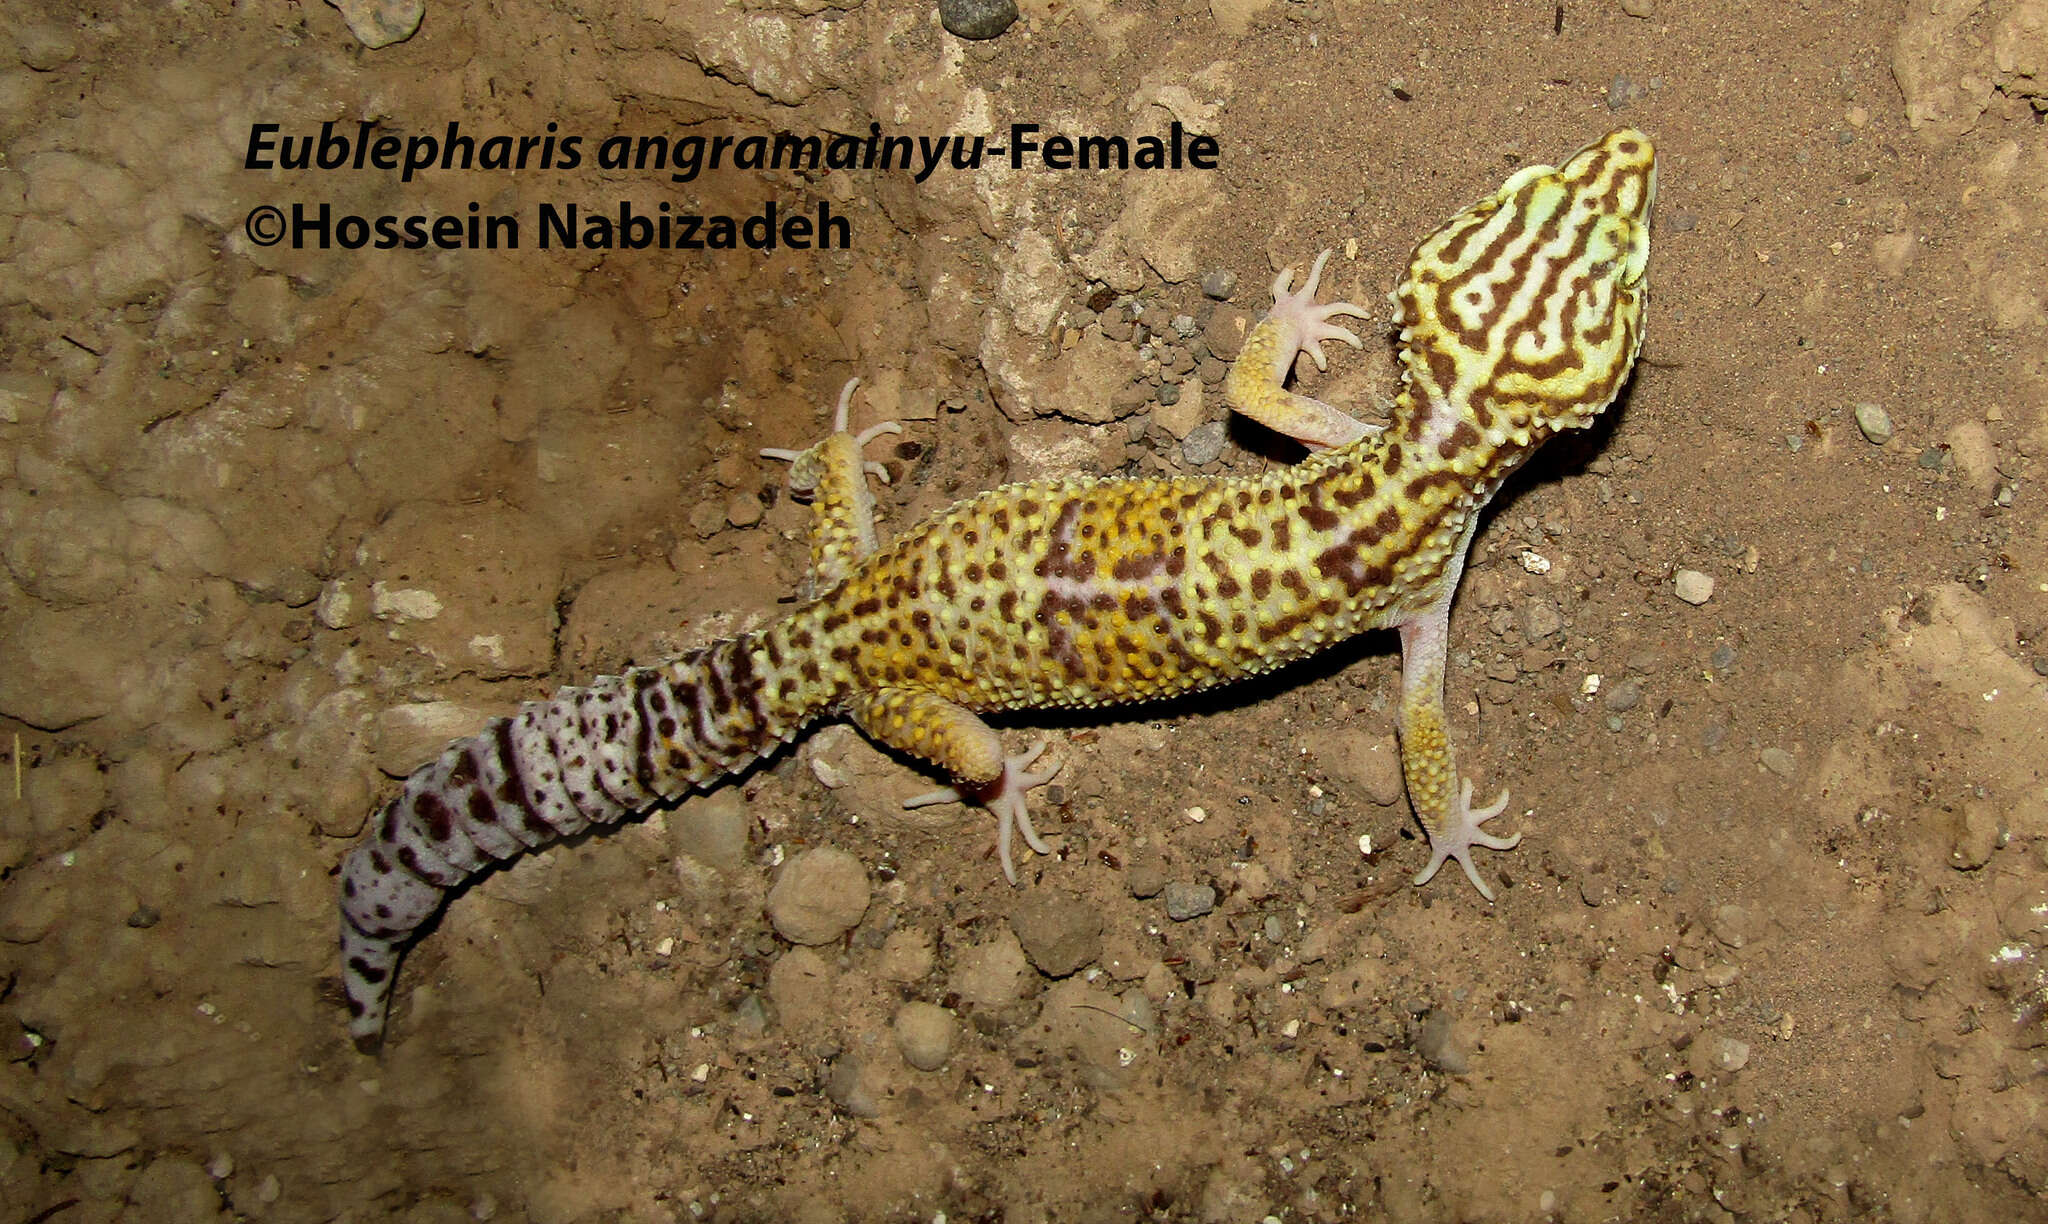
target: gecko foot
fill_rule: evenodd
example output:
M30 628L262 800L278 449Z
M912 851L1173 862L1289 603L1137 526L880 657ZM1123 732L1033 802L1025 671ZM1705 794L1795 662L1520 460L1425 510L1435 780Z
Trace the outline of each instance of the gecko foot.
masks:
M1508 801L1508 792L1504 789L1495 802L1483 808L1473 809L1471 802L1474 783L1466 777L1462 782L1460 799L1445 829L1439 833L1430 833L1432 853L1429 863L1412 881L1417 886L1426 884L1446 861L1455 860L1461 865L1467 877L1484 899L1491 902L1495 895L1480 878L1470 857L1470 851L1474 846L1497 850L1510 850L1520 843L1521 833L1505 838L1485 833L1479 826L1502 813Z
M791 486L796 493L809 493L817 487L823 447L835 437L847 433L851 397L861 381L855 376L844 385L835 408L832 429L826 439L805 450L781 448L764 448L758 453L763 457L792 463ZM902 425L895 421L882 421L853 436L853 449L856 455L868 444L880 436L903 433ZM860 461L861 470L886 484L890 482L888 473L882 464L872 461Z
M1324 341L1341 341L1356 349L1364 347L1360 338L1350 330L1329 321L1336 316L1368 317L1367 311L1358 305L1342 301L1320 304L1315 301L1322 271L1333 252L1327 248L1317 257L1305 282L1299 292L1290 292L1294 269L1285 269L1276 277L1272 287L1274 304L1267 317L1280 324L1283 338L1293 341L1293 350L1284 364L1291 364L1294 355L1306 351L1320 371L1328 368L1321 346Z
M1006 879L1014 886L1018 883L1011 850L1012 828L1021 835L1031 850L1041 855L1052 853L1052 846L1038 835L1029 817L1024 793L1051 780L1061 770L1061 761L1036 771L1029 769L1048 745L1040 740L1021 753L1007 758L1002 773L993 783L970 796L957 787L947 787L905 800L902 806L909 808L952 802L978 802L996 816L998 821L997 843L999 860Z

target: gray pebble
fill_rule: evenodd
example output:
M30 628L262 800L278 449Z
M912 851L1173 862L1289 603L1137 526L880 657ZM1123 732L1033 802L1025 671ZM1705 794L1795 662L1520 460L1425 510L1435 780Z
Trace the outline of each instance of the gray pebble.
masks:
M1610 84L1607 102L1610 112L1619 112L1626 109L1644 97L1647 92L1646 88L1624 75L1617 75Z
M769 1019L766 1006L758 992L750 992L733 1010L734 1029L743 1037L754 1038L762 1036L767 1031Z
M1177 403L1181 396L1181 389L1178 383L1166 382L1159 387L1155 397L1158 403L1163 406L1171 406Z
M1187 921L1210 913L1214 908L1217 898L1216 890L1211 885L1174 882L1165 885L1164 895L1168 916L1175 921Z
M1192 430L1182 444L1183 459L1190 466L1201 467L1220 458L1226 439L1226 425L1221 421L1211 421Z
M1419 1027L1414 1045L1425 1062L1449 1074L1465 1074L1469 1069L1469 1058L1456 1042L1453 1022L1448 1012L1436 1011L1429 1014Z
M1019 902L1010 917L1010 924L1031 963L1048 977L1065 977L1097 958L1101 951L1102 921L1100 911L1079 896L1050 889L1036 890Z
M2031 665L2034 672L2038 675L2048 678L2048 655L2035 656Z
M137 929L146 929L154 927L161 919L160 911L152 906L145 904L139 906L126 918L126 923L129 927Z
M1521 609L1520 621L1524 637L1530 643L1538 642L1558 632L1564 626L1564 619L1555 601L1539 597L1526 601Z
M1715 649L1710 657L1711 666L1718 671L1727 671L1732 667L1737 657L1737 653L1732 644L1722 643Z
M1854 407L1854 416L1859 429L1868 441L1875 445L1882 446L1894 436L1894 427L1887 411L1879 404L1872 402L1859 402Z
M1766 747L1759 755L1760 762L1771 772L1781 777L1789 778L1797 771L1796 759L1786 750L1776 747Z
M1606 690L1604 698L1606 706L1611 712L1620 713L1636 708L1641 703L1642 693L1640 684L1632 680L1625 680L1611 686Z
M1940 471L1946 465L1947 457L1947 452L1942 446L1936 445L1925 448L1918 456L1917 463L1921 468L1934 471Z
M1715 938L1725 946L1736 949L1743 947L1753 939L1755 932L1754 919L1748 910L1739 905L1728 904L1717 907L1710 922L1710 929Z
M1696 1074L1732 1074L1746 1066L1751 1051L1747 1042L1717 1034L1703 1035L1695 1040L1690 1051L1692 1068Z
M1201 290L1206 297L1218 301L1228 300L1234 293L1237 286L1237 275L1227 268L1217 268L1206 273L1201 280Z
M1014 0L939 0L938 7L943 27L955 36L969 40L988 40L1003 33L1018 19L1019 11Z
M876 1089L875 1077L868 1074L862 1059L856 1054L849 1054L839 1058L826 1079L826 1096L843 1112L856 1117L873 1118L881 1114L881 1104Z

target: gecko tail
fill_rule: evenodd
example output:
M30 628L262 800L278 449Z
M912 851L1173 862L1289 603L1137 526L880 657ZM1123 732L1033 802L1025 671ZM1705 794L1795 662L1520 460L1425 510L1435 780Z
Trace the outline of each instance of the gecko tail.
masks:
M822 710L825 698L776 679L777 663L787 655L779 627L713 643L655 667L638 668L532 703L450 747L407 779L400 793L378 810L364 839L345 856L340 872L342 978L352 1040L366 1054L380 1049L398 961L415 933L439 910L449 893L498 863L592 828L607 826L747 766L792 737Z

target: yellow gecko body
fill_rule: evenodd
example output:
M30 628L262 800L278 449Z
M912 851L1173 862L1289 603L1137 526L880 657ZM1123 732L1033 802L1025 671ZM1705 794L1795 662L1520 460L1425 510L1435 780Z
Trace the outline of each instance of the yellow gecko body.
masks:
M847 716L875 740L940 765L960 786L913 802L972 796L998 815L1001 864L1012 880L1011 828L1042 854L1023 796L1052 772L1028 770L1039 749L1009 756L979 713L1046 707L1090 707L1160 698L1265 672L1370 628L1398 628L1405 656L1399 726L1409 795L1433 848L1419 884L1453 858L1488 899L1469 848L1514 846L1480 829L1506 802L1475 810L1445 734L1442 691L1449 607L1479 515L1507 475L1552 433L1589 424L1617 395L1640 345L1655 172L1650 141L1625 129L1584 148L1561 167L1531 166L1424 238L1393 298L1404 344L1404 387L1383 430L1283 388L1296 354L1355 337L1330 321L1361 308L1313 301L1323 259L1298 293L1280 276L1273 310L1252 330L1225 386L1234 408L1318 449L1303 463L1253 478L1053 481L1006 486L959 503L878 548L859 447L890 425L847 433L848 384L831 436L806 452L767 452L793 461L792 486L814 494L813 598L778 624L529 705L415 773L350 857L343 872L343 974L358 1045L375 1048L400 948L452 888L497 860L685 792L747 764L825 715Z

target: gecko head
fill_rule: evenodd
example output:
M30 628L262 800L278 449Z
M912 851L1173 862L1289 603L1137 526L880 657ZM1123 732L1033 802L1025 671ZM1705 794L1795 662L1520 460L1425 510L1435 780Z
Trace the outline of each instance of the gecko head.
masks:
M1418 245L1404 280L1392 296L1402 329L1404 377L1424 411L1462 421L1493 446L1531 447L1557 431L1585 426L1616 399L1639 350L1646 302L1650 220L1656 192L1655 152L1649 137L1633 129L1620 129L1581 149L1560 166L1534 165L1514 173L1498 190L1453 217Z

